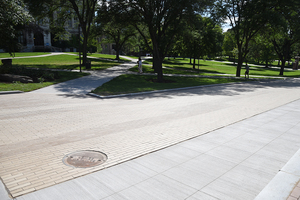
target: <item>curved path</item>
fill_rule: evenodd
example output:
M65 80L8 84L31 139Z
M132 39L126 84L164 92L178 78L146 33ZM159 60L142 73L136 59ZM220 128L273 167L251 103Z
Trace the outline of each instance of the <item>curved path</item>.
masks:
M133 62L126 63L100 71L87 71L87 72L92 74L87 76L60 83L43 88L33 91L31 92L34 93L55 94L78 95L84 95L90 92L94 89L98 87L112 79L118 76L126 73L129 68L131 68L137 64L137 62L136 64L137 59L131 59L133 58L122 56L125 58L132 61ZM96 59L98 58L92 57L90 57Z

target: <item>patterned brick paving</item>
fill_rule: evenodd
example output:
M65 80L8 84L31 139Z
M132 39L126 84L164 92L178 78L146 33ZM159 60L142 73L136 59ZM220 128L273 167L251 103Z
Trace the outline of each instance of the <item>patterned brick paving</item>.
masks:
M277 87L276 84L264 83L260 84L241 84L213 87L169 93L157 94L127 98L103 100L94 98L79 96L67 96L30 93L0 96L0 176L11 195L15 197L85 175L160 149L208 132L300 98L300 87ZM62 159L65 155L78 150L95 150L103 152L109 156L107 162L99 166L86 169L69 167L62 163ZM300 86L299 82L293 82L292 84Z
M300 180L292 191L287 199L288 200L299 200L300 198Z

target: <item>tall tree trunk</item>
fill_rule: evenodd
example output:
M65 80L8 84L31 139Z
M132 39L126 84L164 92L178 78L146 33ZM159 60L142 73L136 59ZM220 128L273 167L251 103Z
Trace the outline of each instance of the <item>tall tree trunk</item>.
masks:
M83 57L82 58L82 65L85 66L86 66L87 56L87 51L88 35L87 28L85 23L82 23L81 25L83 37L82 52Z
M193 63L193 69L195 69L195 65L196 55L196 42L194 41L193 45L194 51L193 60L194 58Z
M281 64L280 71L279 75L282 76L284 75L284 71L285 65L286 60L284 58L282 61L281 59Z
M120 49L119 45L116 44L116 60L118 60L119 62L120 56L119 58L120 53Z
M238 63L236 71L236 77L240 77L241 73L241 70L244 59L241 52L240 54L239 52L238 59Z
M157 79L159 83L163 82L163 78L162 63L164 58L163 57L159 52L159 51L156 47L155 49L155 45L154 44L153 55L153 66L154 70L157 74Z
M268 60L266 60L266 68L270 67L268 65Z
M195 55L194 54L193 63L193 69L195 69L196 61Z
M82 54L83 52L82 56L83 55L82 59L83 63L83 66L86 66L87 56L87 38L88 37L84 36L83 43Z
M116 60L120 61L118 60L120 60L119 55L119 51L120 50L116 51Z

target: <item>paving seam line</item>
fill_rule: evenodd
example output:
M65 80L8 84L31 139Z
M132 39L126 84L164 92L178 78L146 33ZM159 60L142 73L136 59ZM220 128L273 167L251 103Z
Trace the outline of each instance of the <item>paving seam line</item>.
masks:
M300 164L300 148L278 172L275 176L265 187L256 197L254 200L261 200L270 199L286 200L296 186L300 179L300 168L298 167Z

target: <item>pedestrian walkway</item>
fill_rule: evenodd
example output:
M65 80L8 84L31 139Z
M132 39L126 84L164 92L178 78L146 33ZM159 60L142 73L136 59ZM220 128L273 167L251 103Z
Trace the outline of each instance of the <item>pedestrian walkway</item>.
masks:
M87 76L60 83L43 88L33 91L31 92L34 93L55 94L78 95L84 95L90 92L94 89L109 81L114 78L118 76L126 73L129 68L131 68L136 65L136 59L131 59L133 58L122 56L128 60L132 60L132 62L126 63L109 68L104 70L98 71L85 71L91 74Z
M101 84L100 79L104 79L108 76L117 76L136 64L134 62L103 71L107 76L92 74L88 80L82 79L29 93L0 96L0 127L0 177L9 193L5 190L4 185L0 185L0 199L9 199L9 194L17 200L54 199L98 199L164 199L188 200L201 199L251 199L265 197L262 199L287 199L300 177L297 173L277 183L276 180L284 174L291 174L290 163L297 158L297 153L300 147L300 82L297 78L284 81L252 82L207 87L145 95L112 99L80 98L69 98L62 94L85 94ZM87 169L75 168L64 165L62 158L68 153L84 149L105 152L109 158L104 164ZM81 84L89 86L80 88Z
M158 199L162 200L169 199L185 199L189 200L210 199L254 199L273 178L289 159L300 147L300 100L296 101L222 128L152 153L100 171L35 192L16 198L18 200L53 200L96 199L113 200L118 199L123 200ZM283 179L277 183L277 193L281 196L268 196L260 199L287 199L292 188L281 190L280 185L284 185L286 181L293 184L297 184L300 175L290 181L289 179Z
M299 149L300 141L299 135L300 81L294 80L267 82L253 82L169 92L117 99L101 100L93 98L68 98L53 94L26 93L22 94L1 96L0 163L0 176L13 197L18 200L51 199L209 199L254 199L269 183ZM88 169L73 168L62 164L62 158L68 153L85 149L97 150L108 154L108 159L104 164ZM290 185L290 191L295 186ZM3 199L8 198L5 193Z

